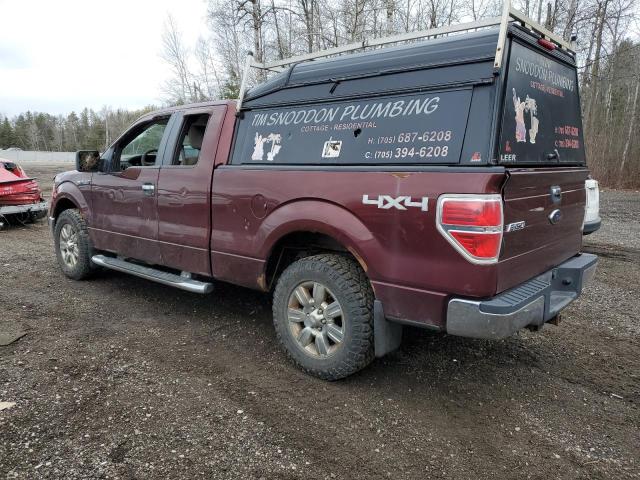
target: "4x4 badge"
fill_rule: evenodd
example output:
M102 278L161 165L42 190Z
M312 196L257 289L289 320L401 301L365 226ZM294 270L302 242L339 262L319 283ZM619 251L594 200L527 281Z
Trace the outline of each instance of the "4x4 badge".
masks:
M388 209L395 208L401 210L407 210L407 207L414 207L419 208L423 211L428 211L428 197L423 197L416 201L413 200L411 196L403 196L393 197L389 195L380 195L376 198L369 198L369 195L363 195L362 202L365 205L374 205L381 209Z

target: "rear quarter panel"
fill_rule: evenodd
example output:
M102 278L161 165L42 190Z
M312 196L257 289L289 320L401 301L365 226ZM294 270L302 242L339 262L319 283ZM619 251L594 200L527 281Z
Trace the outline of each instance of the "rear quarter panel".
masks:
M271 167L253 168L238 166L221 166L215 172L212 197L213 207L212 264L215 277L251 287L264 289L264 269L273 246L285 234L297 231L319 232L329 235L349 249L359 260L371 280L377 297L383 301L385 312L390 317L435 325L440 324L446 298L450 294L470 296L489 296L496 292L496 266L480 266L469 263L451 247L435 228L435 209L438 196L443 193L499 193L505 176L502 168L454 168L407 171L372 171L340 168L330 169L305 168L285 169ZM428 196L428 212L417 207L380 209L377 205L363 204L363 194L376 199L379 195L410 196L414 202Z

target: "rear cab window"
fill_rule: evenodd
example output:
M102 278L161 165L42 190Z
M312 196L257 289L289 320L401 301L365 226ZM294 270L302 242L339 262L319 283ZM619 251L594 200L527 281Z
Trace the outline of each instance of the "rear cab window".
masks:
M500 163L506 165L512 164L523 165L584 165L585 158L579 94L576 68L549 54L536 46L527 46L514 38L511 45L505 88L499 149Z
M182 166L187 167L194 166L198 163L205 135L206 129L210 114L196 114L194 115L185 115L171 162L172 166Z

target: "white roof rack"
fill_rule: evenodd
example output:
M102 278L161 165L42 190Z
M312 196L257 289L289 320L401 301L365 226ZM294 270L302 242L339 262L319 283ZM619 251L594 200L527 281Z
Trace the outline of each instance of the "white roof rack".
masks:
M362 41L307 54L300 55L281 60L261 63L255 61L253 55L250 51L246 58L237 104L237 111L241 109L246 91L248 76L251 68L273 71L281 71L287 66L320 58L361 50L366 48L387 45L407 41L446 35L453 33L464 32L500 25L499 34L494 63L494 68L499 69L502 65L503 55L509 23L513 21L538 34L542 37L573 53L573 44L553 33L524 14L512 8L510 0L505 0L501 16L484 19L476 21L413 32L372 39L366 39Z

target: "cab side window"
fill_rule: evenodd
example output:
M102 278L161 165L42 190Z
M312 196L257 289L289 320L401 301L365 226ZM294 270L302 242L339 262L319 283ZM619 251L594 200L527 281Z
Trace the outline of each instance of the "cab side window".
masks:
M159 165L158 160L158 150L166 128L169 118L158 119L137 128L124 138L118 145L115 152L116 165L119 165L119 170L125 170L132 166L152 166Z
M177 166L195 166L198 162L205 134L207 123L209 119L209 114L185 115L180 135L178 138L177 147L172 160L172 165Z

